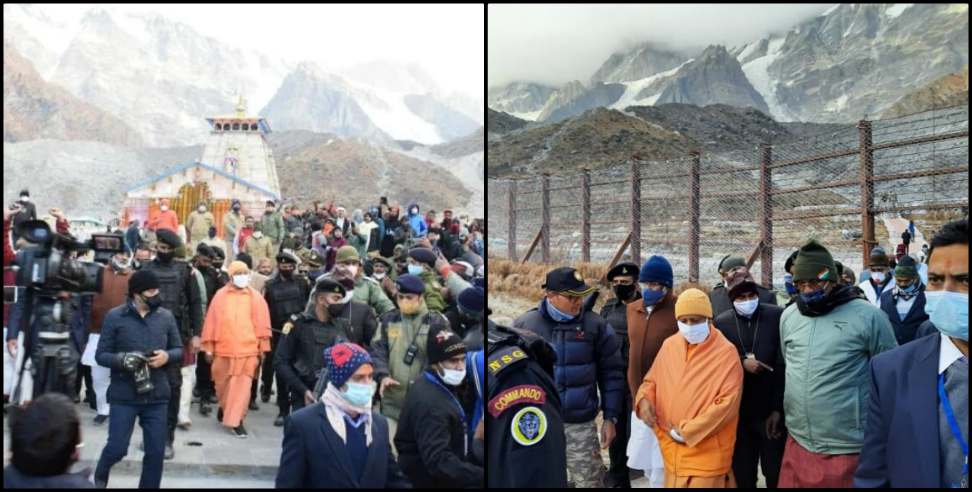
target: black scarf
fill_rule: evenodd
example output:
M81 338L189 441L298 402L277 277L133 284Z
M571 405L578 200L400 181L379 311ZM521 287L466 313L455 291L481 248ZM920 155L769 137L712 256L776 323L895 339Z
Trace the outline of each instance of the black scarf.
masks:
M854 299L866 299L862 292L852 286L842 285L832 290L823 300L809 304L805 303L800 295L796 295L796 301L799 311L804 315L810 317L816 317L825 315L837 307Z

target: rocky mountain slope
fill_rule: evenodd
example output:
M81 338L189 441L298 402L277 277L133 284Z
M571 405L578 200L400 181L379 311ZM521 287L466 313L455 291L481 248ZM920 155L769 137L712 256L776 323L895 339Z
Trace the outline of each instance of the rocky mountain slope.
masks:
M910 114L968 103L969 99L969 79L968 64L961 72L947 75L938 79L898 100L894 105L882 113L882 118L893 118Z
M3 116L4 142L14 142L40 139L88 140L129 147L141 146L143 142L137 133L122 121L92 105L80 101L62 87L44 81L28 60L24 59L9 43L4 43L3 54L4 79Z

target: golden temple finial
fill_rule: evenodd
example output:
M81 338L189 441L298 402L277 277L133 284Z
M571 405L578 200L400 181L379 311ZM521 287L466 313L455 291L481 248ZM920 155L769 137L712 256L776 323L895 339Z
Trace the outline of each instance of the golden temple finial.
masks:
M236 106L236 113L237 117L242 118L246 116L246 100L241 94L238 99L238 102Z

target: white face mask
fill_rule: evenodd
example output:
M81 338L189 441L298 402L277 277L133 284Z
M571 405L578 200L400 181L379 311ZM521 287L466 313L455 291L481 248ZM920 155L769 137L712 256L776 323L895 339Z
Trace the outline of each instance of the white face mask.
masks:
M870 275L870 276L873 281L877 283L881 283L886 279L885 275L887 275L883 272L872 271Z
M694 325L689 325L677 320L679 331L685 338L689 344L698 344L703 342L707 337L709 333L709 329L708 320Z
M375 272L373 275L374 278L378 280L382 280L384 277L385 279L386 273L384 272Z
M734 302L735 309L740 315L748 317L754 313L758 306L759 301L758 298L747 301L738 302Z
M252 235L254 238L259 239L263 237L262 231L257 231L252 234Z
M202 213L206 212L206 207L199 207L198 210L201 214Z
M168 206L164 205L162 205L161 208L162 211L166 211L168 210Z
M249 275L244 274L240 275L233 275L233 281L235 286L242 289L248 286L250 280Z
M451 386L458 386L464 380L466 372L464 368L460 370L456 370L450 369L443 367L440 376L445 383Z

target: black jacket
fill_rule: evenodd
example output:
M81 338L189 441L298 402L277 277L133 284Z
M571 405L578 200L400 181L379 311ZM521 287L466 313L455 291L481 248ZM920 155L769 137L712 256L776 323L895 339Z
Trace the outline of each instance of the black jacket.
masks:
M181 365L183 346L174 316L167 309L160 307L143 318L137 311L131 300L122 305L111 309L105 317L95 356L97 363L102 366L111 368L111 380L107 393L108 402L112 404L121 403L153 403L168 402L171 392L165 369L173 364ZM125 352L144 352L160 349L168 351L168 365L158 368L150 368L150 377L154 387L152 391L144 395L138 395L135 388L134 374L122 368L120 355Z
M472 463L472 445L463 413L470 415L473 408L464 408L461 413L459 407L463 401L468 401L460 392L469 389L467 385L460 386L458 390L454 387L449 387L428 370L418 377L410 388L399 420L397 432L394 439L400 466L416 488L482 488L484 484L484 470L482 464Z
M482 322L468 322L468 320L464 320L462 316L460 316L458 308L456 305L450 305L443 313L449 322L452 330L460 337L465 337L469 331L481 326Z
M737 349L741 364L746 352L752 351L758 360L773 367L773 372L764 369L761 374L752 374L744 370L743 392L740 413L741 420L750 419L765 419L774 410L783 413L784 376L785 372L780 341L780 318L784 309L777 306L760 303L758 309L749 319L738 315L734 309L721 313L714 320L714 324ZM740 343L740 333L743 339ZM754 347L754 334L756 338Z
M628 335L626 311L626 305L632 301L625 302L613 297L605 303L600 313L601 317L611 326L621 343L621 354L624 361L625 369L628 365L630 342ZM641 300L641 296L639 293L634 300Z
M485 424L487 463L487 487L492 488L567 488L566 443L560 397L553 379L553 368L557 355L548 343L533 333L495 325L490 322L487 329L487 378ZM536 407L546 426L544 435L525 436L528 440L519 443L512 433L513 424L518 426L525 416L520 412L529 407Z
M315 317L306 313L295 315L295 320L287 323L292 326L288 329L285 324L284 331L290 331L280 341L274 355L274 368L291 389L299 394L314 388L318 373L324 367L323 350L337 343L351 341L349 335L350 331L347 320L333 318L326 323L322 323Z
M709 294L709 296L712 307L713 316L718 316L728 310L732 309L733 305L728 296L728 290L722 282L713 287ZM771 291L760 285L757 285L759 304L777 305L776 295Z

